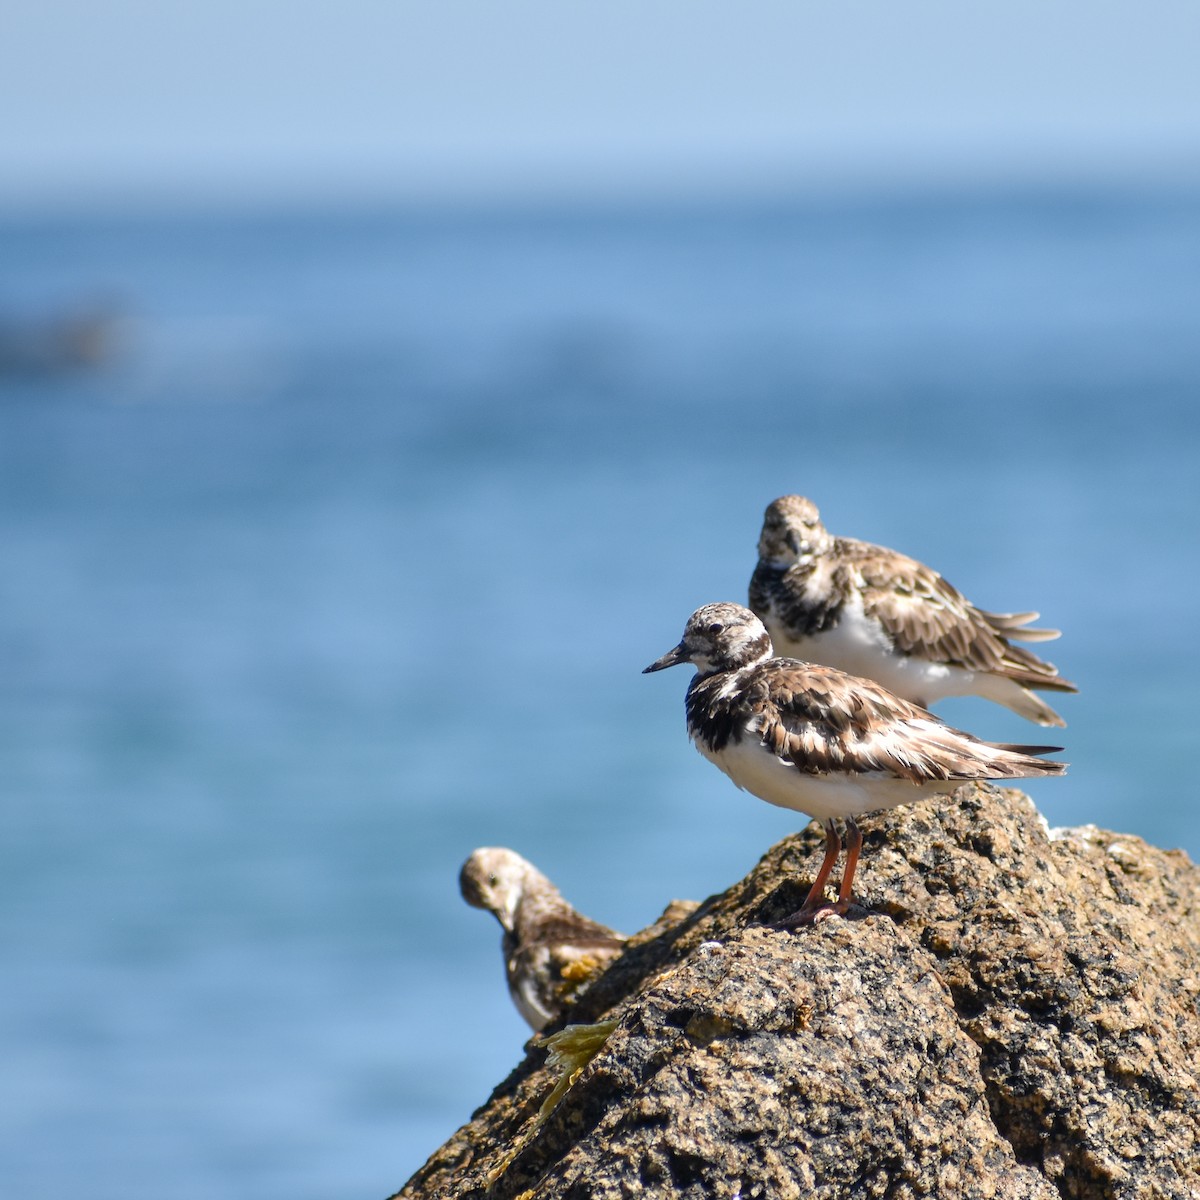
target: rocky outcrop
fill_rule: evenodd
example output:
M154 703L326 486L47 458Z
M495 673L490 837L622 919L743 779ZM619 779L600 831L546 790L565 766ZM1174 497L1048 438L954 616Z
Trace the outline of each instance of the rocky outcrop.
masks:
M544 1118L538 1111L556 1084L541 1038L487 1102L397 1194L407 1200L659 1197L703 1198L980 1197L1088 1200L1200 1197L1200 871L1183 855L1091 827L1050 832L1026 796L984 786L962 789L955 804L931 804L869 818L860 898L873 909L789 933L766 927L799 907L818 860L823 839L815 828L775 846L745 880L695 909L672 908L579 997L569 1021L615 1023L605 1041Z

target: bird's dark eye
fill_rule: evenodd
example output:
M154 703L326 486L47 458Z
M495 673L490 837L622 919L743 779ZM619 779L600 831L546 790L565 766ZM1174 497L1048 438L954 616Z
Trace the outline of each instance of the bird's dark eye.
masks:
M488 878L488 882L489 886L494 887L498 885L498 876L494 874L489 874Z
M721 622L712 622L707 629L708 633L715 635L721 633L725 627Z

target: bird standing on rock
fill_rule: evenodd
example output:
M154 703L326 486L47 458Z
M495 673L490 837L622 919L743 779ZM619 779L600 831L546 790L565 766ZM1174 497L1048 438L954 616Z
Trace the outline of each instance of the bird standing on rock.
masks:
M801 909L781 923L785 927L808 923L831 913L844 914L851 904L853 879L863 840L855 816L951 793L964 782L1063 774L1066 764L1038 758L1060 747L991 744L950 726L872 680L854 677L831 667L774 656L771 639L759 618L741 605L716 602L693 612L679 644L645 669L645 674L690 661L697 668L686 694L687 729L698 750L741 787L771 804L803 812L824 823L827 851L815 881ZM842 847L836 821L843 820L850 839L837 902L826 904L823 891Z

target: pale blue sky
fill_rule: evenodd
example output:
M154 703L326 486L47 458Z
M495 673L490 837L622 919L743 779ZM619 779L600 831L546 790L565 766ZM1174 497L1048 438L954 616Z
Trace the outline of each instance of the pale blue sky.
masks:
M0 16L0 188L7 199L118 194L535 192L545 187L611 190L809 184L854 177L1193 172L1200 163L1200 4L1196 0L972 2L968 0L726 0L336 0L11 0Z

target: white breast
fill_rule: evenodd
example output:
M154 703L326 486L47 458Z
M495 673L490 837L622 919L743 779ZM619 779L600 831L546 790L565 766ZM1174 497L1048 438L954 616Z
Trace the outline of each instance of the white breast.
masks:
M854 592L843 608L838 624L824 633L795 639L775 627L770 630L777 654L832 666L847 673L877 681L896 695L927 705L947 696L972 694L976 690L975 673L964 669L896 653L880 625L864 615L861 594Z
M951 781L919 784L879 774L865 775L838 774L808 775L771 753L751 734L737 743L731 742L719 752L711 753L697 742L697 748L733 780L737 786L776 806L801 812L818 819L853 816L916 802L934 795L951 793L957 785Z
M508 982L510 995L520 1014L536 1032L542 1029L556 1016L546 1006L537 981L537 972L546 973L549 969L549 952L541 948L537 953L532 968L522 972L515 971L513 962L509 964Z

